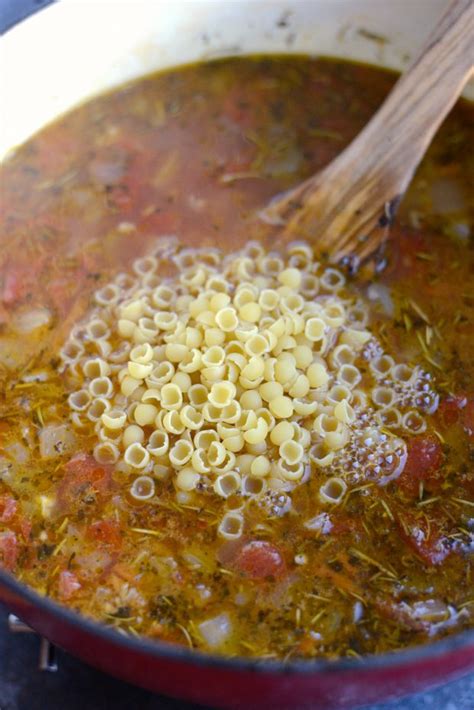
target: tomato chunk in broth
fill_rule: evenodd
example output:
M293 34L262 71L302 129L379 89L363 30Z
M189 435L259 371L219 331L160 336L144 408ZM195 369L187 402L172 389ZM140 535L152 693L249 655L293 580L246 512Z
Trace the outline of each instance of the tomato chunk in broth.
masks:
M272 196L310 175L331 161L363 127L394 84L395 75L372 67L333 60L275 56L241 58L196 65L148 77L81 105L17 149L1 168L0 288L0 566L41 593L118 630L217 653L272 658L360 656L416 645L474 626L473 572L474 532L474 266L469 182L472 178L473 107L460 101L440 130L405 197L380 268L351 276L325 262L306 241L282 242L277 230L258 221L258 212Z

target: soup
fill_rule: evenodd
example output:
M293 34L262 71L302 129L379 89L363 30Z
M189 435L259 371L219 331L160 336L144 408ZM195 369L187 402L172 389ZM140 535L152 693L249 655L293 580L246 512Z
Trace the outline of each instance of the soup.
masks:
M16 150L2 168L2 249L0 259L0 564L33 589L120 631L229 655L275 658L360 656L422 643L472 626L474 525L473 257L468 192L472 169L472 107L461 101L443 126L411 186L380 268L350 276L321 259L305 241L285 242L256 216L270 197L323 167L359 132L392 87L395 75L369 66L302 57L250 57L186 67L140 80L75 109Z

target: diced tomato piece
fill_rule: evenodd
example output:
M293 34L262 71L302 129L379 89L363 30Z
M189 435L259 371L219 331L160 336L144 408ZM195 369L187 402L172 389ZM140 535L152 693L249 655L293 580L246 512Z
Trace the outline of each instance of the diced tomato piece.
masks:
M18 541L15 533L8 531L0 534L0 563L6 570L12 571L16 565L19 553Z
M58 586L58 594L60 599L64 601L71 599L74 595L82 586L77 577L74 573L67 570L63 570L59 575Z
M116 521L106 520L98 521L90 525L86 535L88 539L96 541L114 548L118 548L120 546L122 538L119 525Z
M274 545L266 541L254 540L243 545L238 552L233 562L232 566L238 571L244 575L252 579L263 579L269 577L278 577L283 575L286 570L286 566L284 558L278 548Z
M6 494L0 496L0 522L7 523L11 521L16 514L17 510L17 501L11 496Z
M92 484L100 490L108 487L111 474L111 467L97 462L92 455L85 453L78 453L65 465L66 474L75 480L79 484L86 482Z
M433 565L437 565L443 562L451 553L453 549L449 539L442 533L437 525L431 522L429 525L424 517L416 517L407 513L403 513L399 518L399 528L401 537L426 564Z
M14 532L21 535L26 542L28 540L31 532L32 526L31 520L19 514L18 502L11 495L5 494L0 496L0 523L8 523L10 528L13 528Z
M18 272L8 271L5 277L3 286L2 299L5 304L9 305L14 303L21 298L23 291L22 280L20 275Z
M413 437L407 441L407 460L403 472L397 480L397 483L404 492L410 495L418 495L419 487L420 482L424 483L428 490L436 489L442 482L442 476L439 470L443 461L443 450L440 442L435 435L427 434Z
M436 415L436 417L440 424L444 428L449 428L454 425L460 420L461 414L467 403L467 398L463 395L457 395L453 396L449 396L440 402Z
M75 502L79 502L88 495L103 495L110 489L112 468L110 466L97 463L91 455L84 453L79 453L72 458L65 466L65 473L58 489L58 500L61 505L69 505Z

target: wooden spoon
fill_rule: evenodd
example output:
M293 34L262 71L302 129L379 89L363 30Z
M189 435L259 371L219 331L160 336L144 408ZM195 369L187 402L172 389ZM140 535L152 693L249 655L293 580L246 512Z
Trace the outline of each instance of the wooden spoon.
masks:
M474 0L454 0L440 19L422 50L413 60L381 107L354 141L327 167L291 190L275 197L261 215L269 224L284 225L284 235L309 239L334 262L342 262L354 268L376 252L384 242L400 201L420 161L424 155L437 129L459 96L473 69L474 49Z

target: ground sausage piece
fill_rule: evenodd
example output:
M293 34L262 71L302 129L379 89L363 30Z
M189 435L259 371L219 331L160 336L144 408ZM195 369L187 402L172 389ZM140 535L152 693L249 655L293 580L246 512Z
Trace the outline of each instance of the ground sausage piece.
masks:
M443 450L440 442L435 435L428 434L413 437L407 441L407 459L405 467L397 482L404 492L410 495L418 495L420 481L423 482L426 488L430 490L436 489L443 481L441 473L439 470L443 461Z
M269 577L278 577L283 575L286 571L286 566L285 561L281 553L276 546L266 541L255 540L244 544L236 555L232 566L244 575L252 579L263 579Z

